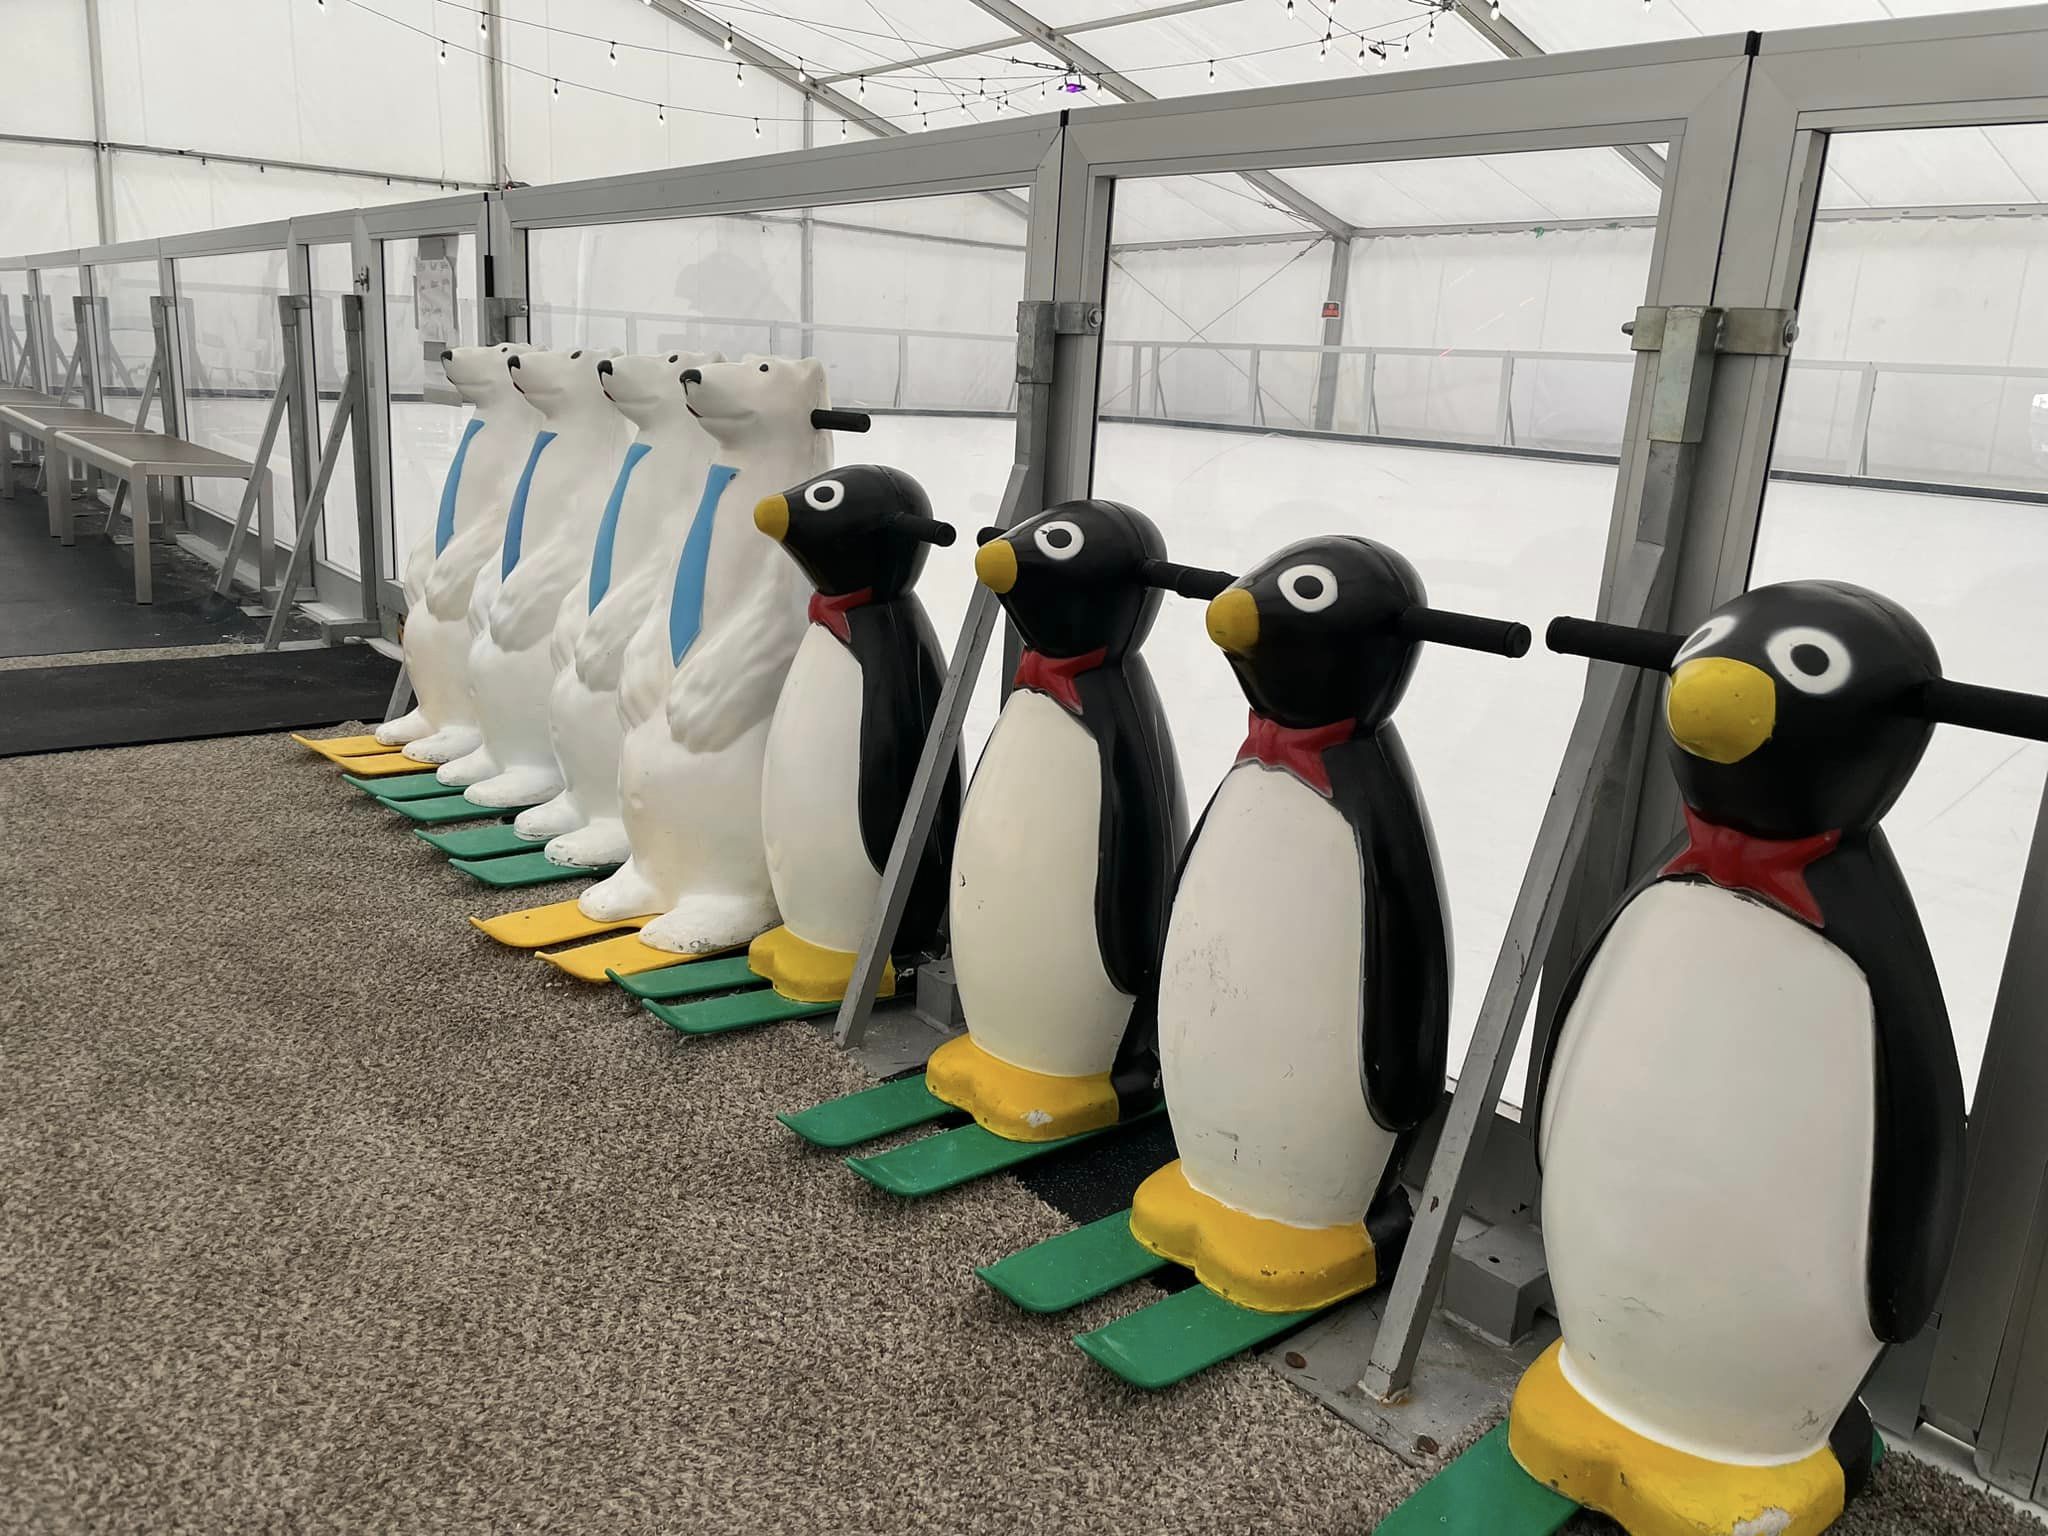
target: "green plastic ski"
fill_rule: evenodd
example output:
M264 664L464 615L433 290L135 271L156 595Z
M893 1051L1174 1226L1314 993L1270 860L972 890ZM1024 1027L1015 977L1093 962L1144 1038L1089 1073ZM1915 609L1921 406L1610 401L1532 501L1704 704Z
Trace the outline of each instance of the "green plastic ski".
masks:
M342 777L345 782L377 799L388 802L397 802L438 798L462 794L462 789L440 782L435 770L427 769L418 773L366 778L343 772Z
M389 808L416 822L429 825L503 817L529 807L487 807L474 804L459 794L405 801L384 801Z
M961 1113L953 1106L928 1092L921 1072L831 1100L802 1111L777 1113L781 1123L813 1145L828 1150L839 1150Z
M649 1000L642 1005L669 1026L685 1034L706 1035L730 1032L775 1022L813 1017L837 1011L839 1003L807 1003L784 998L771 988L764 986L684 1003L667 1003Z
M628 994L643 1000L659 1002L694 997L762 984L762 980L751 968L744 954L679 964L650 971L623 975L608 969L607 976Z
M867 1157L849 1157L846 1162L857 1174L887 1191L909 1199L934 1194L1100 1136L1120 1127L1112 1126L1046 1142L1013 1141L998 1136L974 1122ZM1130 1124L1158 1111L1158 1106L1122 1124Z
M974 1271L988 1285L1027 1311L1050 1314L1065 1311L1164 1268L1169 1262L1140 1245L1131 1234L1128 1209L1039 1243Z
M1073 1339L1079 1348L1126 1382L1148 1390L1164 1389L1228 1358L1273 1339L1319 1314L1315 1311L1272 1314L1241 1308L1197 1284Z
M499 888L525 887L604 875L617 866L598 868L560 864L549 859L543 850L535 848L523 853L474 859L459 857L450 858L451 866L487 885Z
M501 857L533 851L541 846L538 841L519 836L510 820L472 827L459 827L448 831L414 830L414 836L451 858L477 859Z

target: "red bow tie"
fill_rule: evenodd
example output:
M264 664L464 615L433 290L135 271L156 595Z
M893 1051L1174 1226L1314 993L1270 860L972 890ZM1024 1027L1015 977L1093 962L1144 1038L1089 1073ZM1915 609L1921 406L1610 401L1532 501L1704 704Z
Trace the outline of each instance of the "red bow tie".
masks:
M1332 794L1332 785L1323 758L1323 752L1354 737L1358 725L1355 719L1342 720L1318 727L1288 728L1254 711L1249 714L1248 734L1236 760L1240 762L1251 760L1287 771L1325 796Z
M808 616L810 623L823 625L843 643L850 643L850 625L845 615L849 610L868 604L873 599L873 588L867 588L835 597L814 591L809 601Z
M1701 874L1717 886L1754 893L1816 928L1824 927L1822 914L1805 878L1804 868L1839 845L1840 830L1792 840L1776 840L1753 837L1738 830L1707 822L1688 806L1684 808L1689 844L1660 871L1662 876Z
M1083 711L1075 679L1080 674L1100 666L1106 659L1106 648L1099 648L1084 654L1068 658L1056 658L1028 649L1023 652L1013 680L1013 687L1030 689L1049 695L1077 715Z

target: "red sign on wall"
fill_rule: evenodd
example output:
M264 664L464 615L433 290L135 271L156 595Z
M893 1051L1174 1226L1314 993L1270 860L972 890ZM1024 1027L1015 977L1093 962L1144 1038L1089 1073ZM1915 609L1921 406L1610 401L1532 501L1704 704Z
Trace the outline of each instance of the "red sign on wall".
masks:
M1325 319L1337 319L1342 317L1342 304L1338 301L1327 301L1322 305L1321 317Z

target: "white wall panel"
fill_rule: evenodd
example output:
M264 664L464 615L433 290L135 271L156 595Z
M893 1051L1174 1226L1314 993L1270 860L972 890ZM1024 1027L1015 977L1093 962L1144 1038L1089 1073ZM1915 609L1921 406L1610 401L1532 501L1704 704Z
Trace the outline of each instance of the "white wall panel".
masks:
M0 141L0 219L0 254L24 254L89 245L99 242L91 150L66 147L34 145Z
M445 195L432 185L253 166L196 158L118 152L112 156L117 239L153 238L365 206L374 206Z
M110 137L118 141L471 181L488 179L484 132L484 65L472 49L479 44L472 9L435 0L380 0L377 6L305 0L210 0L198 6L173 0L99 0ZM449 58L441 62L436 38L449 41ZM408 32L384 14L418 28Z
M8 0L0 9L0 35L5 38L8 83L0 95L0 132L91 139L93 127L85 5L90 0Z

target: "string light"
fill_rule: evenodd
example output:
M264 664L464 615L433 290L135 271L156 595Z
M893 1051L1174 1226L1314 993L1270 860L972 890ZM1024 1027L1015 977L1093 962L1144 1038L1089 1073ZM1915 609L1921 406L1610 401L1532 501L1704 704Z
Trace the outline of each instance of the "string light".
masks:
M1319 57L1327 57L1329 45L1332 35L1331 30L1326 27L1326 32L1319 49Z
M744 64L736 64L735 76L736 84L736 88L743 89L745 85L744 68Z
M866 95L865 82L865 76L863 75L858 78L858 95L863 101Z
M759 140L762 136L759 119L755 117L753 124L754 137Z
M556 98L560 98L560 80L557 78L553 80L552 89L552 95Z
M811 79L803 59L800 55L797 60L797 66L798 78L800 85L810 85Z
M1216 78L1215 67L1215 62L1212 57L1208 62L1208 71L1207 78L1212 81Z
M840 138L843 142L847 140L848 134L846 121L842 118L840 122Z
M733 50L734 46L734 36L729 26L725 33L723 44L724 49L729 52Z
M1490 20L1497 21L1501 18L1501 0L1489 0Z
M665 104L657 104L657 123L665 124L666 119L665 114Z
M488 12L478 12L478 31L480 36L488 37Z
M448 58L447 46L445 40L439 40L439 60L444 66L447 62Z
M608 45L608 55L609 63L615 68L618 63L618 57L616 43L613 42Z

